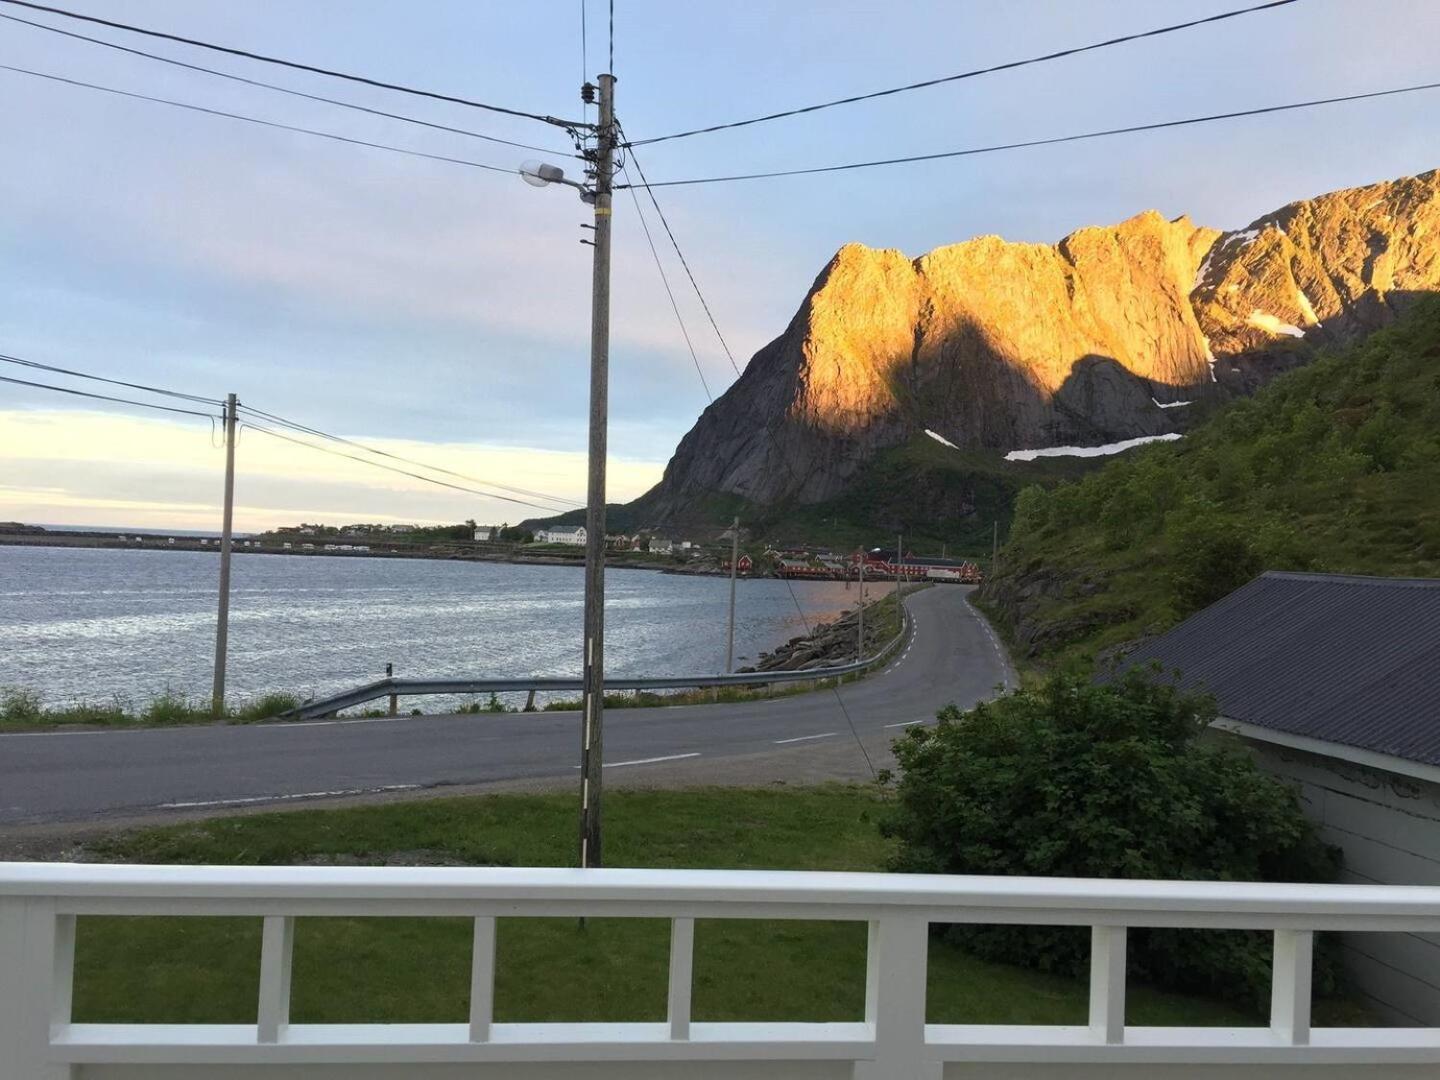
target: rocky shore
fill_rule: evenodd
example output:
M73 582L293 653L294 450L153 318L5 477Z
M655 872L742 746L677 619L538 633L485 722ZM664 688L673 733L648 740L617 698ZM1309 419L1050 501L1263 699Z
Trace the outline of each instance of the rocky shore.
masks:
M800 671L836 666L856 661L859 630L857 610L848 610L833 621L816 625L809 634L794 637L771 652L762 654L756 665L737 669L741 672ZM865 604L865 656L873 656L893 638L898 628L895 602L893 596Z

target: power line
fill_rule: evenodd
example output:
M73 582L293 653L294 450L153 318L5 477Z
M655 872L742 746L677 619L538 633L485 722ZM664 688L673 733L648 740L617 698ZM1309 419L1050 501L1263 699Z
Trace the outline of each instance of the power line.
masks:
M696 279L660 206L648 184L643 184L664 227L675 251L686 271L687 276L708 318L713 329L738 377L741 372L701 290ZM837 704L840 708L854 740L864 759L868 769L873 777L877 775L875 767L839 691L838 685L831 688ZM765 425L761 429L770 441L778 459L786 470L797 489L799 484L788 458L783 452L769 426ZM782 578L786 585L787 591L800 619L807 635L812 632L809 621L794 589L793 583L787 578ZM632 148L630 152L630 161L634 163L636 169L644 180L643 170ZM708 396L709 390L702 373L701 378ZM635 203L639 211L638 197ZM697 360L697 374L699 369ZM623 137L623 128L620 129Z
M629 153L629 161L633 163L642 181L640 185L616 185L625 188L642 187L646 192L681 264L700 302L710 324L737 377L741 375L741 371L714 316L667 219L652 190L656 185L649 184L641 165L632 147ZM623 138L623 127L619 127Z
M812 113L835 107L969 79L984 75L1052 61L1092 51L1154 37L1288 5L1297 0L1272 0L1254 6L1074 47L1042 55L908 84L727 123L713 125L637 141L631 145L645 145L748 126L794 116Z
M168 397L221 407L224 403L218 399L196 395L105 377L3 354L0 354L0 361L34 369L76 377L147 392Z
M215 416L209 413L100 394L81 390L4 376L0 376L0 382L48 390L80 397L134 406L172 413L199 417L214 420Z
M0 14L0 18L74 39L91 43L132 55L309 100L333 105L373 115L499 144L546 153L563 153L547 148L508 140L469 130L431 122L407 115L394 113L254 79L157 54L11 15Z
M1175 120L1113 128L1077 134L950 151L807 168L662 181L637 186L666 187L753 180L827 173L987 154L1011 150L1068 143L1133 133L1167 129L1392 96L1440 88L1440 81L1383 90L1248 109Z
M632 187L630 193L650 250L689 352L708 401L713 403L714 398L704 374L685 321L682 315L660 258L638 197Z
M263 433L275 438L320 452L329 454L409 477L438 486L474 495L523 505L553 513L554 508L544 506L521 499L467 487L402 469L290 436L247 420L242 427Z
M584 508L582 503L545 493L499 483L472 476L383 450L303 424L253 407L241 405L243 411L300 432L352 447L378 456L412 465L484 486L497 488L504 491L560 504L549 509L561 512Z
M447 94L426 90L267 55L93 16L22 0L0 0L13 5L124 31L192 46L252 60L426 98L538 121L568 129L585 125L548 116L491 104Z
M480 162L408 149L345 136L330 132L296 126L173 100L138 93L9 65L0 65L3 70L137 100L160 104L205 114L349 144L421 158L507 174L514 173L512 169ZM0 2L16 2L16 0L0 0Z

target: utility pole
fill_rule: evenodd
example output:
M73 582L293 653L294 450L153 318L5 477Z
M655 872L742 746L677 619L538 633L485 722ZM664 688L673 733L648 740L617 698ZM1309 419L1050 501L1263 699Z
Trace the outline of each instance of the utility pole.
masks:
M738 569L738 550L739 520L737 515L732 522L732 553L730 579L728 627L727 632L726 674L734 673L734 639L737 577Z
M902 574L904 562L903 551L903 534L899 534L897 538L896 565L896 584L895 588L897 615L903 619L903 579Z
M585 581L583 643L580 864L583 869L602 866L601 800L602 796L604 680L603 673L605 519L606 479L612 190L616 132L614 118L614 75L607 73L599 76L599 115L594 163L594 204L593 279Z
M217 720L223 717L225 706L225 687L228 644L228 629L233 513L235 450L237 419L237 394L229 393L226 399L224 420L226 456L220 561L219 596L214 671L212 693L212 717Z
M865 658L864 633L864 587L865 555L862 549L859 565L859 600L857 608L858 633L857 648L857 663Z

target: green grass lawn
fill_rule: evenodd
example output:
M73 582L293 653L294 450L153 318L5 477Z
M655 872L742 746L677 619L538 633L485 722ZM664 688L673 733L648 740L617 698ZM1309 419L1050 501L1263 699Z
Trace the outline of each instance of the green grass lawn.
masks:
M117 860L261 865L342 861L456 863L476 865L572 865L577 811L569 795L500 795L228 818L126 833L93 846L94 854ZM608 866L875 871L883 868L888 846L876 827L884 800L869 788L831 786L814 789L615 791L606 798ZM255 1022L260 932L259 918L84 918L79 921L74 1016L86 1022ZM297 922L292 1010L296 1022L457 1022L466 1019L471 927L466 919L303 918ZM505 918L498 921L497 1020L661 1020L665 1009L669 929L664 919L594 920ZM856 1020L863 1015L865 928L862 924L701 920L696 931L694 1014L700 1020ZM981 961L936 938L930 949L929 1020L940 1023L1084 1023L1087 989L1083 982ZM1264 1020L1228 1004L1131 985L1129 1018L1139 1024L1254 1025ZM1317 1024L1369 1023L1362 1011L1346 1001L1317 1003Z

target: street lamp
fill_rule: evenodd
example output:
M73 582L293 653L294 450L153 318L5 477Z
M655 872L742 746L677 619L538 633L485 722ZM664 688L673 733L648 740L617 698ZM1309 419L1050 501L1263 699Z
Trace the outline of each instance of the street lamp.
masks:
M595 194L582 183L566 178L563 169L558 166L529 159L520 166L519 173L526 183L536 187L544 187L554 183L573 187L579 190L581 199L588 204L595 203Z

